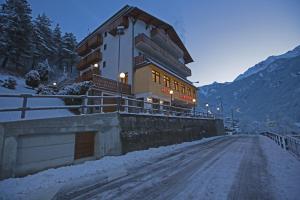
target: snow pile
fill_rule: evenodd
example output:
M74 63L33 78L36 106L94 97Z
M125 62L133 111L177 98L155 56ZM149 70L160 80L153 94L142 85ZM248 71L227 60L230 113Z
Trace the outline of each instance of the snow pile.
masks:
M284 150L273 141L266 137L260 137L260 141L267 159L269 171L274 179L274 184L276 188L278 199L299 199L300 191L299 193L300 177L300 161L290 153Z
M32 89L27 87L23 78L18 78L10 75L6 75L0 74L0 80L5 80L11 78L15 79L17 84L14 90L2 87L0 87L0 94L36 94L36 91ZM65 110L52 110L30 111L26 111L26 119L48 118L52 117L67 116L74 115L70 111L63 109ZM41 99L37 98L29 98L27 103L29 107L55 106L63 106L65 105L63 101L59 99L49 98L45 98ZM8 98L0 97L0 109L9 108L17 108L22 107L22 98ZM20 120L21 113L19 110L14 112L0 112L0 122L7 121L11 121Z
M164 154L169 153L181 148L206 142L221 137L219 136L204 139L197 141L156 148L152 148L147 150L132 152L122 156L108 156L96 161L88 161L82 164L58 168L56 169L51 169L32 175L27 176L23 178L12 178L4 180L0 182L0 198L9 199L32 199L35 195L43 193L43 199L47 193L55 188L61 188L62 186L71 184L75 180L79 180L90 177L91 178L104 174L114 174L114 172L122 170L125 171L130 167L134 166L138 163L140 164L147 163L147 161Z

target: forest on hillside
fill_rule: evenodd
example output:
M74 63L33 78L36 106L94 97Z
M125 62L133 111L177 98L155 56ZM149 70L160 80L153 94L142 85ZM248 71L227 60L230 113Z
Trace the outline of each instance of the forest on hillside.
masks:
M75 35L69 32L62 33L61 28L59 24L54 24L48 16L44 13L39 14L36 18L32 18L32 12L30 4L25 0L6 0L2 5L1 3L0 12L0 70L9 71L23 75L41 65L45 66L56 75L61 74L70 74L74 73L74 66L78 59L78 55L75 51L77 43Z

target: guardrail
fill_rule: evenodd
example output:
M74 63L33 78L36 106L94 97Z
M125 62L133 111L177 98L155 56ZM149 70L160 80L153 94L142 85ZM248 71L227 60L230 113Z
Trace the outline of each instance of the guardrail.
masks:
M221 118L212 114L202 112L198 112L194 109L185 108L168 105L165 105L137 99L124 96L99 96L77 95L43 95L21 94L0 94L0 98L22 98L22 107L2 108L1 107L0 112L5 112L20 111L20 118L22 119L26 117L26 111L45 110L70 109L78 109L80 112L80 114L88 114L97 112L104 113L104 108L109 107L114 108L115 112L136 113L146 113L156 115L176 116L180 116L196 118L208 118L210 119ZM32 98L37 98L44 99L42 98L68 99L78 99L80 103L75 105L55 106L32 107L28 106L28 100ZM105 99L113 100L113 103L104 103ZM98 111L92 110L97 107Z
M264 135L270 138L271 139L284 149L285 149L291 152L297 156L300 157L300 140L292 136L288 135L281 135L273 133L267 132L265 132L261 134Z

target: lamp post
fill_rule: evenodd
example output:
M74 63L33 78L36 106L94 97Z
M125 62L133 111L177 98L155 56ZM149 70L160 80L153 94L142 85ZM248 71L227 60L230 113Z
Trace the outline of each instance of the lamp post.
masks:
M127 75L123 72L122 71L119 75L121 82L122 84L122 81L125 77ZM123 93L122 89L122 85L120 87L119 85L120 91L120 105L119 108L122 104L122 93Z
M172 108L172 99L174 91L172 90L170 90L169 93L171 98L170 101L170 112Z
M120 75L120 53L121 35L124 34L124 28L126 27L122 26L118 26L116 32L116 33L119 37L118 46L118 69L117 73L119 77ZM117 78L117 87L118 93L120 93L119 78L118 76ZM118 112L120 109L120 99L118 102Z
M208 117L209 105L207 102L205 106L206 106L207 113L207 117Z
M191 101L193 101L194 107L194 118L196 114L196 109L195 111L196 105L196 99L195 98Z

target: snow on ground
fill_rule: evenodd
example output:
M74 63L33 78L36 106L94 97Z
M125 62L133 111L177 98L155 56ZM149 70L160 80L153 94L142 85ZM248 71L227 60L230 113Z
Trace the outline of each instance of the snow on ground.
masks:
M61 187L70 184L75 180L80 180L83 178L93 177L100 174L112 174L116 171L124 170L139 163L147 162L153 158L173 151L185 147L213 140L223 136L218 136L216 137L212 137L192 142L188 142L179 144L156 148L152 148L147 150L131 152L121 156L108 156L96 161L88 161L82 164L69 166L46 170L38 173L21 178L12 178L0 181L0 198L9 199L30 199L37 198L33 195L45 192L44 195L54 187Z
M261 137L260 140L265 155L267 159L268 167L270 173L275 180L275 184L277 193L279 195L278 199L300 199L299 193L300 185L300 158L297 158L289 152L284 150L272 140L266 137Z
M0 86L0 94L36 94L36 91L26 86L24 79L9 75L0 74L0 81L11 77L15 79L17 83L16 89L11 89L5 88ZM65 110L52 110L30 111L26 111L26 119L48 118L53 117L63 116L67 116L74 115L70 111L63 109ZM45 98L43 99L28 99L28 106L33 107L56 106L63 106L64 102L61 99ZM11 108L22 107L22 98L6 98L0 97L0 108ZM0 112L0 122L7 121L11 121L20 120L21 112Z

